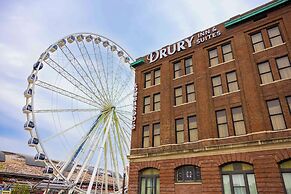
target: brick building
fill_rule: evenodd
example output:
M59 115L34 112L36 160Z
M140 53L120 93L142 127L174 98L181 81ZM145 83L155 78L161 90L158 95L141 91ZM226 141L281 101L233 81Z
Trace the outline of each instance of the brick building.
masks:
M279 193L291 194L291 67L290 63L291 55L291 5L289 0L275 0L248 12L232 18L227 21L193 35L176 43L168 45L141 58L131 65L135 68L136 74L137 97L136 102L136 115L133 126L130 158L129 194L154 194L223 193L227 194L240 193L262 194Z

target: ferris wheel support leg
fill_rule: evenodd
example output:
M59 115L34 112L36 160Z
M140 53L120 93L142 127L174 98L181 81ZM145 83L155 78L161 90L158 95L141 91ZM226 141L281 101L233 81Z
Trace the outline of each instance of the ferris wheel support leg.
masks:
M102 152L99 152L97 158L96 162L94 166L94 168L90 181L86 194L90 194L91 192L94 181L98 167L99 163L100 163L101 157ZM111 112L109 117L111 118L108 118L109 123L107 122L107 123L104 127L105 131L106 129L105 135L102 142L101 146L104 147L105 144L110 130L109 126L111 125L112 119L111 119L113 115L112 115L113 113Z

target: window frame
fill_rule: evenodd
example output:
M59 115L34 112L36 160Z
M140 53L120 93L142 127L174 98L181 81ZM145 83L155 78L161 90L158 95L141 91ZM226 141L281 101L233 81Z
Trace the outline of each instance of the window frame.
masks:
M286 100L289 112L291 115L291 96L286 96L286 98L285 96ZM288 100L288 99L290 99L290 105Z
M142 190L141 191L142 187L142 179L145 179L145 194L149 194L147 193L147 187L148 189L147 184L149 178L153 184L152 186L153 188L153 190L152 190L154 194L159 194L161 193L157 193L157 180L160 179L160 174L153 174L147 175L143 175L142 172L148 169L149 169L151 168L146 168L139 172L139 178L138 176L139 181L138 186L138 193L141 194ZM151 169L155 169L159 171L158 169L154 168ZM151 194L151 192L149 193L150 194ZM159 184L160 186L160 183ZM160 188L159 189L160 191Z
M273 132L274 131L278 131L287 129L287 126L286 121L284 115L283 109L282 108L281 103L279 98L273 98L275 99L266 100L267 109L269 114L268 114L271 124ZM278 116L278 115L282 115L283 120L284 122L285 128L283 129L274 129L274 126L271 118L273 117L271 116ZM277 100L278 100L280 109L281 111L281 113L279 114L278 113L271 115L268 104L268 102L274 101Z
M181 86L177 86L179 87L174 88L174 105L177 106L183 104L183 87ZM181 89L181 95L176 96L176 91L177 89ZM177 99L180 98L182 99L180 104L177 104Z
M281 31L279 25L275 25L271 26L267 28L266 29L266 30L268 37L269 42L271 47L273 47L284 43L284 39L283 39ZM279 33L280 34L273 37L270 37L269 30L277 27L278 29ZM271 40L277 37L280 37L282 41L282 43L276 45L272 45L272 41Z
M187 103L194 102L196 101L195 88L194 82L186 84L186 101ZM188 90L188 86L190 86L193 85L193 92L189 92ZM194 100L193 101L189 101L189 95L193 95L192 94L194 95Z
M223 175L227 175L229 177L229 181L231 193L232 194L236 193L234 191L233 178L232 176L235 175L243 175L244 182L247 194L251 194L250 191L249 184L248 180L247 175L252 174L254 177L255 178L255 175L254 170L239 170L227 171L223 171L222 168L227 165L234 163L245 164L249 165L253 167L253 165L245 162L236 161L238 162L230 162L225 164L221 166L220 167L221 177L221 181L223 194L225 193L224 185L223 180ZM255 179L255 183L257 194L258 194L257 183L256 179Z
M144 88L148 88L152 86L151 79L152 81L152 78L151 71L147 72L145 72L144 75ZM147 79L147 75L150 75L148 81ZM147 83L149 83L149 86L147 86Z
M228 43L223 43L225 44L221 45L222 57L223 63L226 62L230 61L234 59L233 56L233 51L232 47L231 42L226 42ZM229 45L230 47L230 51L226 53L224 53L223 47L226 46ZM231 53L232 58L231 59L226 61L225 59L225 55L230 54Z
M223 88L222 81L221 77L223 76L220 75L216 75L211 77L212 89L212 97L219 96L221 96L223 93ZM217 95L215 95L215 88L218 88L216 87L221 87L221 89L222 93ZM220 79L220 84L218 85L214 85L214 81L213 83L214 78L216 78L219 77Z
M187 122L188 136L188 142L193 142L198 141L198 129L197 116L196 115L192 115L187 117ZM190 123L189 121L191 117L195 118L196 122L196 128L190 128L189 122ZM197 139L192 141L191 140L190 131L197 131Z
M150 107L151 96L144 96L143 101L143 113L146 114L151 112L151 105ZM145 104L147 97L149 99L149 103L147 104ZM146 107L149 107L149 111L147 113L146 111Z
M252 42L252 47L254 52L258 52L262 51L266 49L266 47L263 35L262 30L255 32L251 34L250 33L251 44ZM252 38L254 35L258 35L256 34L261 34L261 36L262 40L257 42L253 42L253 38ZM255 45L261 43L262 41L263 45L263 49L261 50L256 51L255 49Z
M231 107L231 115L232 121L234 132L235 135L237 136L236 130L237 131L235 127L235 123L239 122L243 122L244 124L244 129L245 133L241 134L238 135L242 135L247 134L247 133L246 129L247 130L245 121L244 112L242 106L238 106L234 107ZM242 119L240 120L236 120L235 122L234 117L233 110L237 108L240 108L241 109Z
M270 63L269 61L265 61L263 62L257 63L257 66L260 79L261 84L268 84L274 82L274 78ZM261 74L262 75L268 74L269 73L270 73L272 78L272 81L271 82L263 83L262 78ZM261 73L260 70L259 65L263 64L266 63L267 63L269 67L270 71Z
M143 125L142 128L142 148L146 148L151 147L150 142L150 125ZM144 147L145 145L144 146L145 140L145 138L148 138L148 147ZM148 136L145 136L145 130L146 126L148 129Z
M279 57L275 58L275 60L276 66L281 80L282 79L290 79L288 78L282 78L281 73L280 69L281 70L285 70L283 69L291 68L291 62L288 55L286 55ZM277 62L277 59L280 59L285 57L287 57L287 58L289 62L289 66L283 67L284 68L279 68L279 66Z
M236 70L228 72L227 71L226 76L227 88L227 92L233 92L241 90L240 89L238 81L238 79L237 75ZM230 89L229 85L233 83L236 83L237 87L237 90L230 91ZM228 76L229 74L233 73L234 73L236 78L234 81L229 81Z
M283 175L283 173L290 173L291 175L291 168L287 169L285 169L281 168L281 164L283 164L283 163L291 161L291 158L284 160L279 163L279 167L280 173L284 188L285 193L287 194L287 190Z
M176 79L182 76L182 63L181 65L182 61L181 60L179 61L173 62L174 77L174 79ZM176 64L179 64L179 68L177 70L176 68ZM178 73L178 74L176 77L176 73Z
M181 165L183 166L176 167L175 170L175 183L187 183L196 182L200 182L202 181L201 174L201 167L200 167L196 165ZM188 178L188 181L185 177L186 175L186 171L189 169L194 171L192 171L193 173L193 179L189 180ZM178 173L181 172L182 172L182 176L183 178L180 182L178 179ZM191 168L193 169L190 169Z
M156 93L154 94L153 95L153 111L160 111L161 107L159 106L161 105L160 102L161 98L160 100L160 93ZM159 96L159 100L157 102L156 100L156 96ZM158 110L156 107L158 103L159 107Z
M215 48L208 49L208 57L209 61L208 59L209 65L209 67L214 67L220 64L219 59L218 47L213 47ZM216 50L216 56L214 57L210 57L210 52ZM217 59L217 64L213 65L212 66L211 62L213 59Z
M154 70L154 77L153 81L154 79L154 84L152 85L159 85L161 81L161 70L162 69L158 68ZM156 77L156 72L159 72L159 75L157 76ZM157 80L159 80L158 84L157 81Z
M154 123L153 126L153 138L152 143L153 141L153 147L160 146L161 144L160 143L160 139L159 141L159 145L155 145L155 139L157 136L161 137L160 134L160 130L161 130L160 126L160 122L156 123ZM159 125L159 133L157 134L156 135L155 128L156 130L155 126L156 126Z
M229 129L228 122L227 113L226 109L219 109L221 110L217 110L215 111L216 121L216 125L218 133L218 137L221 138L229 137ZM218 123L218 118L217 113L220 112L223 111L225 112L225 121L226 119L225 123ZM227 136L223 136L223 137L220 136L219 127L221 125L226 125L227 129L226 128L227 134Z
M184 75L188 75L193 73L193 62L192 57L187 57L189 58L185 58L184 61L184 72L185 70L184 74L185 73ZM186 61L189 60L191 61L191 64L188 66L186 66ZM187 69L190 69L190 72L188 73L187 74Z
M184 118L180 117L182 118L176 118L175 121L175 136L176 142L175 140L176 144L179 144L185 143L184 130L185 132L184 125ZM177 127L177 122L178 120L182 120L182 130L179 130L178 132ZM182 131L183 135L183 142L180 142L178 143L178 135L179 131L181 133Z

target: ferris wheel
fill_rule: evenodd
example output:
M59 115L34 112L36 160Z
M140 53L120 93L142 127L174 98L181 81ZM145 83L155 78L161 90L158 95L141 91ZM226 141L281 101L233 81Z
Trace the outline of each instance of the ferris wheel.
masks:
M26 115L26 122L23 127L30 133L31 137L28 142L29 146L36 148L37 152L35 159L46 162L45 173L53 174L51 191L54 184L61 185L59 190L66 188L72 193L121 193L128 183L127 168L128 164L127 157L129 153L133 108L133 97L135 88L134 79L134 73L129 64L134 61L126 51L113 41L103 36L91 33L76 33L65 37L53 44L41 54L38 60L33 66L32 71L28 78L28 86L24 93L26 101L23 111Z

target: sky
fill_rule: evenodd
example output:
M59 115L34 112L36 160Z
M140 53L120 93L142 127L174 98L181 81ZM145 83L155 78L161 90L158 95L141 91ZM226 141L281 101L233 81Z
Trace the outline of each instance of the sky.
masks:
M36 1L30 0L0 0L0 88L0 150L35 155L35 150L27 146L27 141L30 136L23 128L25 117L21 111L25 101L23 93L27 86L26 79L39 56L43 52L52 44L63 37L76 32L91 32L99 34L111 39L124 48L134 59L145 55L164 46L175 42L202 30L206 29L265 3L270 0L205 0L201 1L193 0L125 0L121 1L113 0L40 0Z

